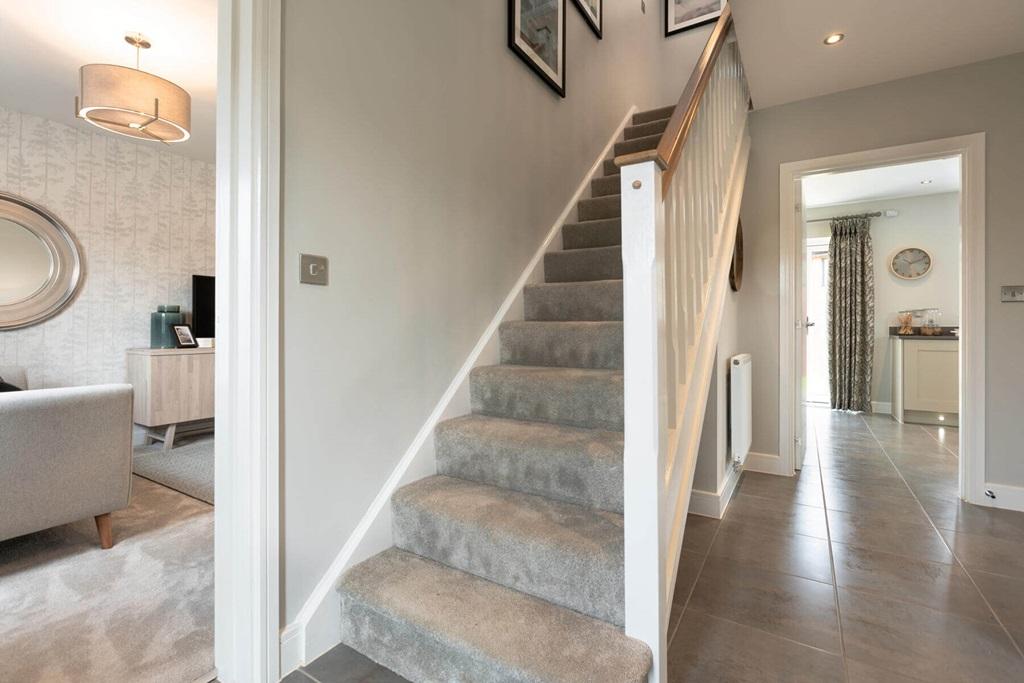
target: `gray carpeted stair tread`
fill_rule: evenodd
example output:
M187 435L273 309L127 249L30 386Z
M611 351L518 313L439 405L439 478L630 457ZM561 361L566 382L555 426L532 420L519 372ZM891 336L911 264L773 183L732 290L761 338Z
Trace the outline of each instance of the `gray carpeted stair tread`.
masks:
M623 512L623 434L619 432L576 428L538 422L528 422L478 415L468 415L441 422L435 430L435 449L438 473L619 513Z
M524 316L526 320L547 321L623 321L623 299L622 280L607 280L588 282L550 283L527 285L524 289Z
M561 230L562 235L563 249L567 250L621 245L621 218L606 219L564 224Z
M508 321L500 326L500 363L505 364L558 367L613 369L621 370L623 366L623 323L615 321Z
M499 365L474 368L470 374L470 396L473 413L520 420L540 421L579 427L621 431L623 427L623 375L621 371L595 369L557 368L529 366Z
M655 149L660 141L662 135L656 134L615 143L614 148L614 154L617 156Z
M638 125L658 120L671 118L676 105L670 105L634 114L632 120L632 125Z
M595 178L591 181L591 197L599 197L620 194L620 176L617 172L616 174Z
M441 475L420 479L397 490L392 497L392 522L395 546L562 606L619 625L623 625L624 599L623 550L623 516L617 514L480 483Z
M661 119L627 127L624 131L624 138L627 140L654 135L661 135L665 130L670 118Z
M415 555L393 548L360 563L347 572L339 587L342 606L342 641L411 681L429 681L589 683L593 682L642 683L651 667L651 653L646 644L626 636L614 626Z
M622 279L622 258L620 246L609 246L547 252L544 257L545 282L569 282Z
M620 217L621 213L621 198L619 194L583 199L578 202L577 209L577 217L580 222L585 221Z

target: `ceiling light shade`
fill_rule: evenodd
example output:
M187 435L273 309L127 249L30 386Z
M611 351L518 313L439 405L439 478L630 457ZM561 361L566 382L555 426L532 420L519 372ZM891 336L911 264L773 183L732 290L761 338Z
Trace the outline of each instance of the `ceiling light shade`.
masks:
M846 34L837 32L827 35L823 41L825 45L835 45L844 40Z
M191 98L188 92L172 82L136 68L107 64L88 64L80 67L80 94L76 99L76 115L94 125L112 132L140 139L168 143L184 142L189 139L191 122ZM141 50L150 44L139 36L127 36L126 40Z

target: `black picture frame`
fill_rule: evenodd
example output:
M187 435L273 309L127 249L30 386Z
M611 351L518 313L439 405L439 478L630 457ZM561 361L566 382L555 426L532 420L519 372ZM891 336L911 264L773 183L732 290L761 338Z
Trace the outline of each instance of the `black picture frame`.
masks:
M598 16L594 17L591 13L586 0L572 0L587 24L599 40L603 38L603 0L595 0L598 7Z
M719 8L711 12L699 16L681 23L673 25L671 12L672 6L677 0L665 0L664 5L665 17L665 35L666 37L690 30L708 24L716 22L724 9L726 0L718 0ZM694 0L693 1L698 2L701 0Z
M520 36L517 30L517 20L521 15L521 7L523 2L538 2L544 0L508 0L508 46L521 59L555 92L563 99L566 95L566 32L565 28L566 12L566 0L555 0L556 9L560 14L560 19L557 23L561 28L561 37L556 36L555 40L560 49L558 62L561 67L560 71L553 73L549 73L549 68L530 47L524 43L520 44Z
M190 325L182 323L183 324L171 324L170 326L175 343L176 348L198 348L198 343Z

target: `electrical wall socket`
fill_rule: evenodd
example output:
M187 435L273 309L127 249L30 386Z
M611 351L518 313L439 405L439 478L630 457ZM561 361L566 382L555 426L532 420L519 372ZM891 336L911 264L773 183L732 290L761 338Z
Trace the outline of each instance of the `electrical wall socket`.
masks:
M1001 286L1001 302L1024 302L1024 285L1015 285L1013 286Z
M307 254L300 254L300 283L319 285L327 286L328 282L328 261L327 257Z

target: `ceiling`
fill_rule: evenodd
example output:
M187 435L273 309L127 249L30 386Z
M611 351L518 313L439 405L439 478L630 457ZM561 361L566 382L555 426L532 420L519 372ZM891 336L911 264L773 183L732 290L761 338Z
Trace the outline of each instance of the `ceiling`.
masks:
M738 38L755 108L762 108L902 78L1024 51L1024 0L731 0ZM824 37L833 32L845 32L846 39L832 48L823 44Z
M78 89L78 69L82 64L100 62L134 66L136 53L122 38L128 32L140 32L151 40L153 47L142 53L141 68L172 81L186 89L192 96L192 138L169 149L194 158L213 163L214 155L217 31L217 0L19 0L0 4L0 105L78 127L99 131L74 117L73 101Z
M960 165L958 157L952 157L838 173L826 173L803 177L802 185L803 203L808 208L827 206L882 199L888 199L956 192L960 190ZM923 185L921 181L931 181Z

